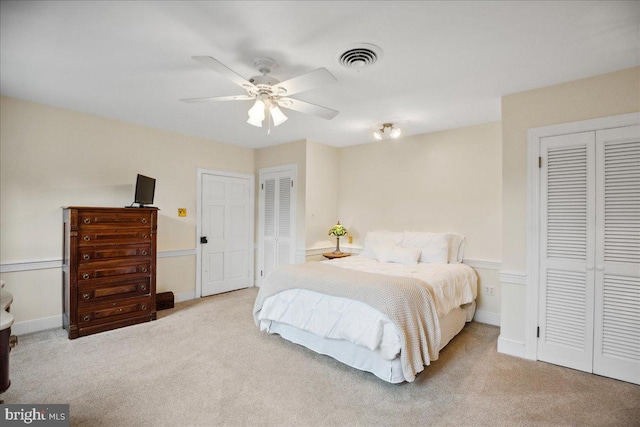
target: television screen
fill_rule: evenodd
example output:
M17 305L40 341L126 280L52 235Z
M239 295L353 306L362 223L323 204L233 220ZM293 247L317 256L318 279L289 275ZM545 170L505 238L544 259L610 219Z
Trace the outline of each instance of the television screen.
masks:
M155 184L156 180L153 178L138 174L137 177L135 195L135 203L137 203L141 206L153 204L155 188Z

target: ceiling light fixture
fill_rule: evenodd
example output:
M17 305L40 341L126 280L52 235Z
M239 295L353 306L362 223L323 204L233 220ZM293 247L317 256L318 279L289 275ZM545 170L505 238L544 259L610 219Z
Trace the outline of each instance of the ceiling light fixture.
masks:
M288 118L280 109L277 104L269 99L266 100L266 104L262 99L257 99L254 104L248 112L249 117L247 123L257 127L262 127L262 123L266 117L265 110L268 110L273 122L274 126L277 126L285 122Z
M247 123L257 127L262 127L262 122L265 117L265 103L261 99L257 99L252 108L248 110L249 117Z
M275 126L277 126L283 123L288 119L287 117L280 109L277 105L272 104L270 108L270 113L273 120L274 127Z
M382 140L385 135L389 135L391 138L395 139L399 138L402 132L400 128L396 127L391 123L382 123L382 128L374 132L373 135L376 140Z

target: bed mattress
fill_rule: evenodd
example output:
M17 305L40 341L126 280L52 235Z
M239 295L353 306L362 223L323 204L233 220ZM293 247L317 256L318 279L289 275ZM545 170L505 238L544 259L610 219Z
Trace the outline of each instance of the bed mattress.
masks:
M303 346L317 353L329 356L351 367L374 374L379 378L390 383L400 383L406 381L402 369L399 355L391 360L382 357L378 351L372 351L366 348L344 340L326 339L309 332L299 329L290 325L271 321L270 333L278 334L289 341ZM463 328L466 323L472 321L476 306L473 302L462 307L456 308L440 319L441 337L440 350L446 346Z
M386 315L361 302L340 297L327 295L303 289L291 289L277 294L265 300L259 316L261 330L270 331L272 321L287 324L320 337L337 340L344 340L377 352L386 360L393 360L400 351L401 343L396 327ZM351 257L324 262L335 266L373 273L398 276L413 277L423 280L432 287L438 318L442 318L454 309L475 301L477 289L476 275L470 267L463 264L436 264L422 263L415 265L406 265L390 263L382 263L367 257Z

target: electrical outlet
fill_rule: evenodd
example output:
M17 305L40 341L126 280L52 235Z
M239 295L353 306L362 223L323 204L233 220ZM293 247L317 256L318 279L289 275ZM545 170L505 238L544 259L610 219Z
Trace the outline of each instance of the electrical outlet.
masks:
M493 296L495 295L494 290L495 292L495 288L492 286L485 286L484 289L484 294L489 296Z

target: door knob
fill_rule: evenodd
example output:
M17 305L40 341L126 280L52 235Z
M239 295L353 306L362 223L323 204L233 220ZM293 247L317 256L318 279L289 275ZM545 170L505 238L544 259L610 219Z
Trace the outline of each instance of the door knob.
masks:
M208 237L204 236L200 238L200 243L203 244L207 244L208 242L207 238Z

